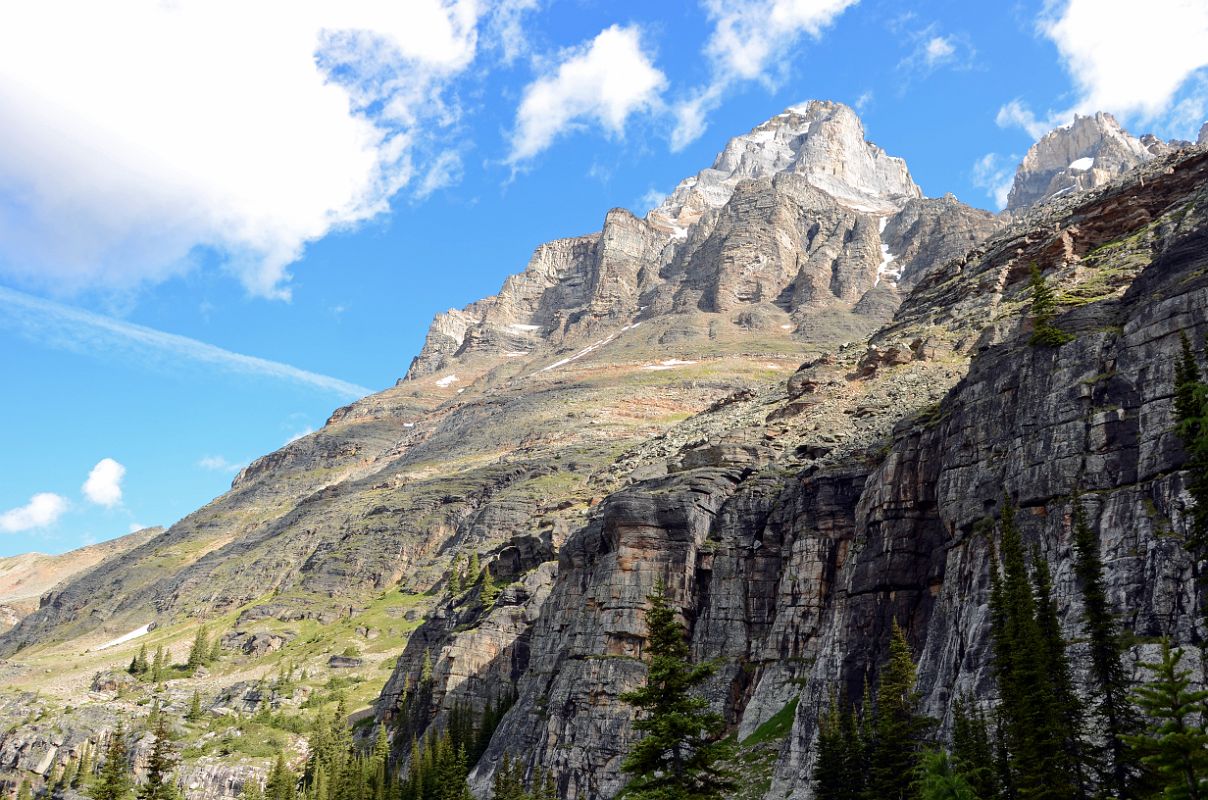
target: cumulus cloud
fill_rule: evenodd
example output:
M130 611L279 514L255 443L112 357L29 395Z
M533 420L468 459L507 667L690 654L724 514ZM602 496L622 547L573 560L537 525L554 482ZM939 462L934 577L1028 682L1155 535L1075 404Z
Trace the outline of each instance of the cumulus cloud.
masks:
M347 399L356 399L372 393L370 389L332 377L307 371L285 364L229 351L193 339L114 319L0 287L0 326L41 345L107 359L114 359L148 368L176 371L189 366L208 367L235 374L280 380Z
M127 470L124 466L112 458L104 458L94 466L82 487L85 497L93 503L107 507L113 507L119 505L122 499L122 492L121 483Z
M993 200L997 209L1001 210L1006 206L1008 197L1014 181L1016 158L1004 159L996 153L988 153L974 163L972 170L972 183L979 188L983 189Z
M9 533L17 533L53 525L67 509L68 504L65 498L53 493L38 493L33 496L26 505L0 513L0 532Z
M857 0L703 0L704 9L714 27L703 51L711 65L712 75L709 83L697 89L675 106L676 126L672 136L672 148L678 150L698 138L706 130L708 114L719 105L726 91L736 84L746 81L758 81L771 86L785 75L796 47L803 37L817 38L846 9L856 4Z
M659 97L667 82L664 74L654 66L652 56L644 49L640 30L636 27L614 25L602 31L590 42L562 53L555 66L526 87L517 112L508 162L514 165L531 158L550 146L558 135L595 122L613 135L621 135L631 115L652 110L660 104Z
M41 0L0 5L0 103L5 108L0 134L0 183L8 188L0 212L0 271L15 280L61 291L129 287L187 271L202 253L215 253L255 296L288 297L288 265L299 257L308 242L379 214L415 174L414 164L431 160L443 149L436 133L457 120L457 108L447 98L449 85L475 59L479 22L489 5L472 0L361 0L342 4L310 0L188 0L102 4L78 0ZM518 36L518 10L502 29ZM523 11L524 2L503 2Z
M999 124L1024 127L1033 137L1070 120L1074 115L1108 111L1123 119L1144 124L1171 122L1179 126L1180 119L1165 120L1168 114L1188 105L1188 97L1180 98L1180 91L1191 90L1190 106L1202 109L1208 96L1203 79L1208 62L1208 5L1200 0L1152 0L1140 14L1135 3L1124 0L1069 0L1047 6L1038 23L1038 31L1057 46L1062 65L1073 81L1077 98L1071 107L1038 115L1017 101L1003 106L998 115ZM1188 122L1186 129L1174 131L1183 135L1194 134Z

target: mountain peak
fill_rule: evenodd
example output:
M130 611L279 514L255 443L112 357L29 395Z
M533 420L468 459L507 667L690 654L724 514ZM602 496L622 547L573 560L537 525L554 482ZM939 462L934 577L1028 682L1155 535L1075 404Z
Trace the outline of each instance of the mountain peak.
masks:
M1171 151L1172 145L1149 134L1138 138L1127 132L1110 113L1101 112L1088 116L1076 116L1073 121L1046 134L1031 147L1018 168L1006 207L1013 211L1023 209L1060 195L1091 189L1104 184L1139 164Z
M922 197L922 192L912 180L904 160L887 155L882 149L865 140L863 125L855 111L840 102L812 100L789 108L728 142L711 167L681 182L662 204L647 215L647 220L654 226L680 236L707 211L724 206L741 180L767 178L783 172L804 176L808 182L850 208L876 214L888 214L900 209L904 201Z

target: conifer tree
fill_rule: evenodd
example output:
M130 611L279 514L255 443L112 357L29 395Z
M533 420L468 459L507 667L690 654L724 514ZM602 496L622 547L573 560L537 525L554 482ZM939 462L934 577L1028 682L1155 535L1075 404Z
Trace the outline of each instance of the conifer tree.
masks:
M1098 537L1087 523L1080 500L1076 495L1073 500L1073 516L1075 561L1074 569L1084 604L1083 618L1089 645L1091 687L1093 699L1090 711L1104 737L1099 783L1117 797L1126 799L1138 797L1141 768L1134 750L1125 744L1123 737L1138 735L1141 721L1130 699L1130 680L1122 661L1124 649L1117 622L1109 606Z
M452 560L450 567L450 574L448 582L449 591L451 596L455 597L461 593L462 586L461 585L462 555L458 552Z
M166 677L167 662L164 649L161 644L156 650L150 672L150 676L153 683L161 683Z
M709 710L707 701L693 693L712 674L715 666L708 664L692 664L685 632L668 604L664 585L660 581L648 597L646 654L648 658L645 686L621 695L620 699L641 712L633 727L642 734L622 764L622 770L633 776L622 791L622 797L638 800L707 800L721 797L734 786L732 775L720 765L729 754L729 748L722 740L724 721L720 714Z
M214 664L221 660L222 654L222 641L221 636L215 635L211 643L209 651L205 663L210 664Z
M513 760L509 753L505 752L499 766L494 775L492 785L492 800L530 800L525 790L523 762L518 759Z
M1137 749L1144 764L1152 768L1162 787L1162 797L1168 800L1201 800L1208 797L1208 735L1196 720L1208 696L1208 690L1190 691L1189 671L1180 669L1179 664L1184 652L1180 649L1173 649L1164 641L1160 661L1141 665L1153 673L1153 679L1136 690L1135 699L1151 722L1140 735L1124 737L1126 742Z
M210 649L207 626L203 624L198 629L190 649L186 665L190 670L194 670L203 665L208 661Z
M127 750L123 726L120 721L111 733L98 780L90 787L89 796L95 800L123 800L128 796L131 786L131 782L127 760Z
M285 761L284 754L278 752L273 768L265 784L264 793L265 800L295 800L297 792L297 777L289 768Z
M1045 347L1057 347L1073 339L1072 335L1054 326L1052 321L1056 313L1057 303L1055 294L1045 279L1037 263L1032 263L1029 280L1029 286L1032 298L1031 317L1033 324L1033 332L1030 338L1030 345Z
M390 787L389 772L389 740L384 724L379 724L375 739L369 768L371 784L367 800L388 800Z
M145 643L141 645L139 650L132 660L128 670L131 675L137 676L141 676L146 674L150 668L147 657L146 647Z
M430 650L430 648L425 648L423 659L421 666L420 683L426 685L431 684L433 675L433 665Z
M137 795L138 800L179 800L180 795L172 779L171 773L175 764L175 755L172 745L166 717L161 713L156 722L153 733L155 740L152 750L147 762L147 773L145 782L138 788Z
M184 718L190 722L199 722L204 718L199 691L195 689L190 702L190 706Z
M19 785L17 793L16 800L33 800L33 796L32 787L28 778L23 778Z
M468 574L470 577L471 581L475 582L479 580L481 576L481 564L479 554L475 551L470 556L468 564Z
M1190 512L1191 522L1187 548L1198 564L1208 558L1208 385L1203 382L1190 344L1184 333L1181 337L1182 352L1175 371L1174 402L1177 433L1182 441L1187 458L1184 466L1188 474L1187 489L1195 502Z
M69 758L65 764L62 772L59 776L55 788L55 794L60 794L66 789L73 785L78 771L78 761L74 758Z
M953 707L952 761L954 768L969 785L980 800L993 800L1001 795L1001 789L995 762L994 748L985 716L973 706L971 698L958 698Z
M977 795L964 775L954 766L953 761L946 752L940 749L933 749L923 753L919 767L919 777L917 783L919 800L984 800Z
M866 796L883 800L901 800L917 796L914 780L919 767L923 742L930 722L918 712L920 697L915 688L915 668L909 645L902 630L895 620L892 626L889 657L879 676L868 758L869 768Z
M1008 774L1004 786L1019 800L1066 800L1079 796L1074 777L1077 765L1070 761L1068 710L1062 706L1049 669L1054 657L1054 644L1046 639L1037 618L1037 603L1027 568L1021 536L1015 521L1014 506L1005 499L1001 516L1001 575L996 562L991 561L991 632L993 639L993 665L1001 696L999 711L1002 729L1002 742Z
M499 594L499 590L495 583L489 567L483 567L481 578L481 583L480 598L484 608L492 608Z
M819 718L816 742L816 753L813 773L815 800L843 800L846 794L847 764L847 754L845 744L843 722L838 706L837 698L833 695L826 713Z

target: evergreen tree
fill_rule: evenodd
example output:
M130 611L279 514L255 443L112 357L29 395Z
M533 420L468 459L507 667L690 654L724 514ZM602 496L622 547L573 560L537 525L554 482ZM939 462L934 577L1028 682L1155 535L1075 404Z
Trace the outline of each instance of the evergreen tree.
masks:
M159 645L156 650L150 672L150 677L153 683L160 683L166 678L167 661L163 645Z
M494 775L492 785L492 800L529 800L524 781L524 763L518 759L514 760L505 752L500 764Z
M930 722L918 713L920 697L915 688L915 668L909 645L902 630L895 620L892 627L889 657L879 677L869 753L869 770L866 796L878 800L901 800L917 796L914 780L919 767L923 742Z
M943 750L935 749L924 752L921 758L917 785L919 800L985 800L977 795L962 773L955 767L951 758Z
M138 788L137 795L138 800L179 800L180 794L171 779L171 773L175 763L175 755L171 742L166 716L160 713L154 729L155 742L147 762L147 773L145 782Z
M425 648L423 659L421 666L420 680L421 684L430 685L432 681L433 673L433 665L430 650L430 648Z
M16 800L33 800L33 796L32 787L28 778L23 778L19 785L17 793Z
M730 773L720 765L729 754L728 745L720 739L725 730L722 716L709 710L707 702L692 691L711 676L715 667L710 664L692 664L685 632L668 605L664 585L660 582L648 597L646 654L648 659L646 684L641 688L622 694L620 699L642 712L633 727L644 735L633 747L621 766L623 770L633 776L622 791L622 796L639 800L706 800L720 797L735 786Z
M195 670L207 662L209 656L210 650L207 627L203 624L198 629L191 647L187 660L186 667L191 670Z
M995 762L995 753L985 716L974 707L970 698L958 698L954 705L954 716L952 740L952 757L953 767L968 784L980 800L992 800L1000 796L1001 788Z
M390 787L389 758L389 739L384 724L379 724L374 743L369 768L371 784L367 800L388 800Z
M204 715L203 713L199 691L195 690L190 701L190 706L184 718L190 722L198 722L202 720Z
M1037 263L1032 263L1029 280L1029 286L1032 300L1031 309L1031 317L1033 324L1033 332L1030 338L1030 344L1034 346L1057 347L1073 339L1072 335L1054 326L1052 321L1056 313L1057 306L1056 295L1045 279Z
M1152 680L1136 690L1134 698L1151 721L1144 733L1125 737L1126 742L1137 749L1143 763L1152 768L1162 787L1161 797L1167 800L1201 800L1208 797L1208 735L1196 721L1208 696L1208 691L1190 691L1189 671L1180 669L1179 664L1184 652L1180 649L1171 649L1168 642L1164 642L1160 661L1141 665L1153 673Z
M216 635L212 641L206 660L206 664L213 664L219 662L222 656L222 641L220 636Z
M146 647L145 643L141 645L139 650L132 660L128 668L128 672L132 675L137 676L141 676L146 674L150 668L147 657Z
M264 789L264 800L295 800L297 792L297 777L289 768L282 753L278 752L273 768L266 781Z
M1055 603L1052 598L1051 574L1047 562L1038 549L1034 549L1032 577L1036 598L1036 618L1043 650L1044 666L1051 684L1054 703L1054 737L1060 740L1065 751L1065 762L1072 770L1077 796L1085 797L1088 785L1085 748L1082 739L1082 703L1075 691Z
M1075 562L1074 569L1084 603L1084 621L1089 645L1091 688L1094 698L1091 711L1105 741L1102 755L1099 784L1117 797L1126 799L1138 797L1141 768L1134 750L1125 744L1123 737L1137 735L1140 730L1140 719L1129 697L1130 680L1122 661L1124 649L1117 622L1109 606L1098 537L1087 523L1079 497L1073 498L1073 514Z
M1014 506L1006 499L1001 514L1001 574L993 560L991 571L991 632L993 639L993 665L1001 696L999 709L1004 759L1007 775L1003 785L1019 800L1067 800L1078 797L1077 765L1070 760L1068 710L1060 700L1061 691L1048 671L1055 658L1056 644L1045 634L1037 617L1037 603L1027 568L1021 536L1016 524Z
M94 800L123 800L127 797L131 787L131 781L127 759L127 751L123 726L120 720L109 738L105 753L105 759L102 765L99 778L90 788L89 795Z
M74 758L69 758L65 764L62 772L56 781L54 794L62 794L64 790L70 787L74 784L78 770L78 761Z
M1208 557L1208 384L1203 383L1189 340L1182 334L1182 353L1175 370L1174 402L1177 433L1182 441L1187 457L1184 467L1187 472L1187 489L1195 502L1190 511L1191 523L1187 546L1197 565Z
M499 594L499 590L495 583L489 567L483 567L481 578L481 583L480 598L484 608L492 608Z
M837 698L832 696L828 710L819 720L816 741L816 754L812 778L814 783L814 795L817 800L841 800L845 797L847 773L846 769L847 759L846 745L842 716L839 711Z

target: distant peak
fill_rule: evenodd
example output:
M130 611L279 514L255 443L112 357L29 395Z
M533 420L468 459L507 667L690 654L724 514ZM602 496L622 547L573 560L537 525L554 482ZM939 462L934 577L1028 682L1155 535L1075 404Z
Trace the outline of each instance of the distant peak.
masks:
M882 149L865 140L863 124L855 111L840 102L811 100L790 107L753 128L750 132L732 138L718 155L712 166L685 180L647 217L651 224L680 236L706 212L726 204L740 180L768 178L780 173L795 173L843 204L869 213L888 214L899 209L906 200L923 197L902 159L889 156Z

